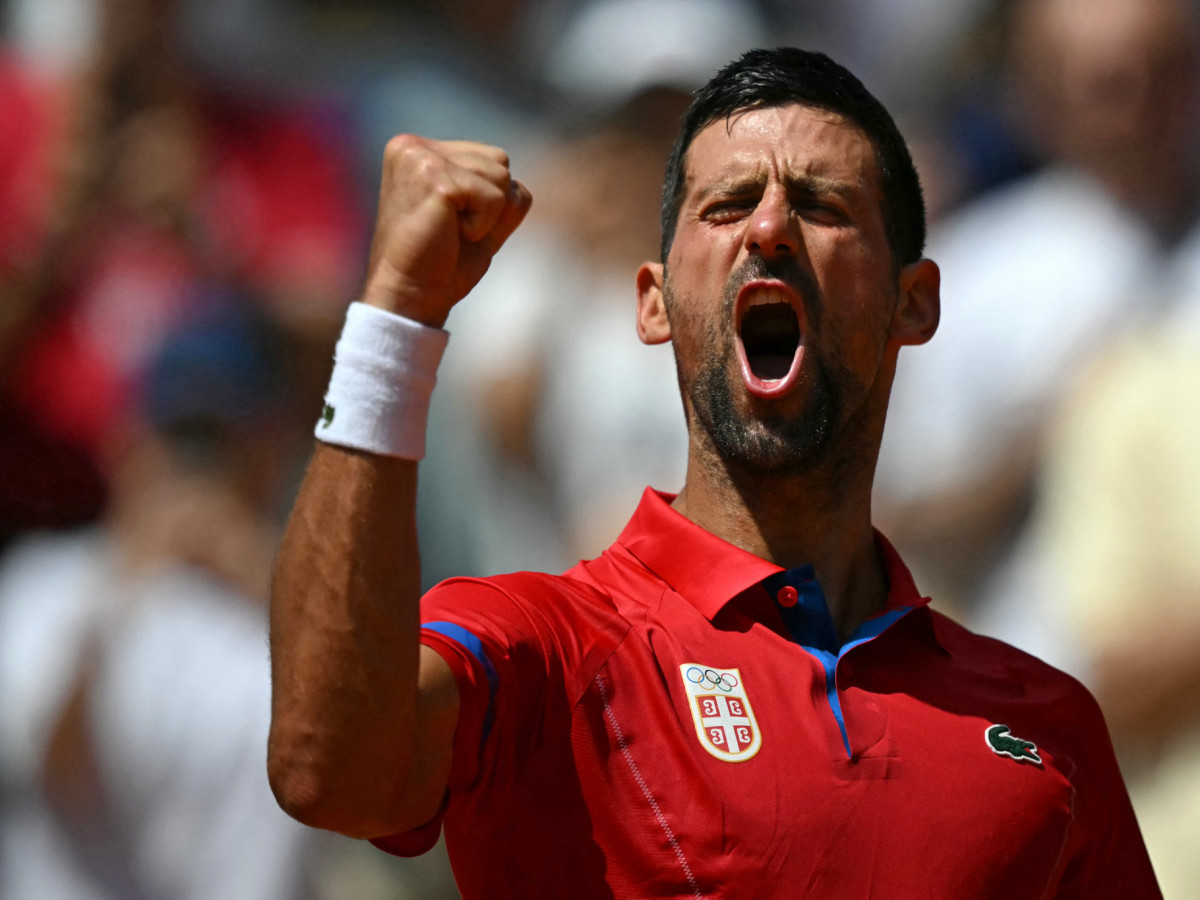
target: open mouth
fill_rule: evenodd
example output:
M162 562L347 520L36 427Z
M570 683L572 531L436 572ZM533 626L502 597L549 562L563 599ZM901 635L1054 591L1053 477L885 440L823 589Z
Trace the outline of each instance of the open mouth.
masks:
M746 285L739 298L738 341L744 379L751 392L759 396L773 396L789 389L798 371L802 342L801 322L797 310L799 300L777 283Z
M748 308L744 314L740 333L750 367L755 376L763 380L777 380L785 377L790 368L800 341L799 323L794 311L786 301L776 302L756 303Z

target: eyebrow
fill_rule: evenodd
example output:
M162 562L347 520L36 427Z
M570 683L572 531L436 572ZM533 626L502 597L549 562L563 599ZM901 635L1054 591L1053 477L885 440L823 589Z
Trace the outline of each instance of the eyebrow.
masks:
M855 193L855 187L850 183L837 179L823 177L816 175L806 174L797 176L786 175L783 180L788 192L813 196L833 194L848 199ZM761 189L768 179L765 174L751 176L734 176L711 183L702 188L694 197L698 203L716 195L737 196Z

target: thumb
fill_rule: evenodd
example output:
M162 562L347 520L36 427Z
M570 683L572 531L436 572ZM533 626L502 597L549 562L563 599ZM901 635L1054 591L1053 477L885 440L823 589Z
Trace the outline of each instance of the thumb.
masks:
M477 244L485 256L489 257L495 254L522 222L530 209L532 202L532 195L524 185L514 179L510 184L506 205L493 227Z

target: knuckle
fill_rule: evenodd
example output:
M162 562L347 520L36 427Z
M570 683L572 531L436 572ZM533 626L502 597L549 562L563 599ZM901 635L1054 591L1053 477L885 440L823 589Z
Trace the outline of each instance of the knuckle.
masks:
M442 172L442 168L436 163L428 163L423 173L433 193L440 197L450 200L455 199L461 194L462 190L455 182L438 176Z
M444 179L442 177L446 171L447 165L445 159L436 153L428 152L411 155L410 161L411 171L417 179L428 183L437 184L441 190L445 190Z
M425 142L422 138L411 134L398 134L389 139L385 146L384 155L385 159L394 159L406 156L417 150L423 150Z
M505 168L510 167L510 157L506 151L498 147L489 147L492 157L497 163Z

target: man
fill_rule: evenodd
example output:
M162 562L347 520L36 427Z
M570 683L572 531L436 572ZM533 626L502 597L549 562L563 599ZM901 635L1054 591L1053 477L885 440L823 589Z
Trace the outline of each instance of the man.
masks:
M971 634L928 608L898 556L870 524L870 485L899 348L929 340L939 319L938 268L920 256L925 226L916 174L893 120L853 76L821 54L755 50L725 68L695 97L667 170L662 261L638 269L637 330L645 343L673 342L689 429L689 470L677 497L650 491L611 550L559 577L529 573L443 582L418 605L417 545L413 517L421 412L441 343L432 336L524 215L531 199L495 148L401 137L389 146L368 284L344 331L320 433L358 450L318 445L278 557L271 615L275 695L269 769L279 802L298 819L414 854L431 845L442 825L464 897L849 897L1152 896L1158 893L1096 704L1079 684L1018 651Z
M310 861L338 845L286 817L273 800L261 767L261 748L270 724L270 681L262 645L269 571L277 535L273 504L285 472L292 400L278 350L278 332L252 311L253 296L209 294L206 314L170 331L160 350L146 364L136 412L113 437L105 465L111 487L105 518L93 528L30 535L11 547L0 565L0 784L11 791L0 806L0 895L8 900L83 900L159 898L266 900L307 895L319 871Z

